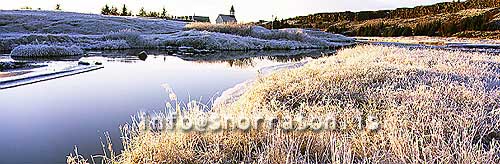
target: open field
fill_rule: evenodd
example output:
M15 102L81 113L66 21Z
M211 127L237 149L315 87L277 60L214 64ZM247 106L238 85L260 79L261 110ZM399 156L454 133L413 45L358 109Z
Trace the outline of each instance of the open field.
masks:
M354 48L341 50L337 56L317 59L297 69L279 71L267 76L259 77L236 102L223 106L218 106L207 112L202 111L206 108L191 102L187 105L176 101L166 107L171 111L187 118L199 120L208 115L223 115L252 117L257 115L266 116L276 116L278 122L272 122L281 127L289 115L299 114L306 117L331 115L337 120L331 125L339 128L317 131L308 130L298 131L291 130L259 128L243 131L235 130L231 131L187 132L179 130L155 132L141 130L148 124L143 121L136 121L122 127L124 149L120 152L106 152L104 163L213 163L224 162L235 163L244 162L267 163L443 163L500 163L500 146L498 142L500 138L500 57L487 54L421 49L410 50L403 48L376 46L359 46ZM68 163L84 163L90 157L68 156ZM102 145L107 151L113 145ZM170 92L170 97L175 100L175 94ZM300 126L294 121L293 127Z

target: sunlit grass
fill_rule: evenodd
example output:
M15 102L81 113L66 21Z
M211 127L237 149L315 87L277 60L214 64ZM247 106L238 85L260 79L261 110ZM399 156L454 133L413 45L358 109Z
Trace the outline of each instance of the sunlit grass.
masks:
M235 35L242 36L248 36L261 39L268 40L288 40L293 41L306 42L312 44L327 44L322 42L328 41L332 42L349 42L353 41L353 40L344 36L318 31L303 29L278 29L270 30L260 26L251 25L243 24L221 24L199 23L190 23L185 26L185 30L193 30L215 32Z
M188 133L176 131L158 133L139 130L141 126L140 122L122 127L124 149L118 154L107 154L104 163L227 163L247 162L264 163L408 163L500 163L500 157L500 108L500 57L486 54L421 49L413 50L402 48L374 46L360 46L355 48L342 50L337 56L318 59L298 69L280 71L265 77L258 78L251 88L235 103L217 107L206 113L193 106L187 110L178 106L173 107L177 112L196 119L197 114L259 115L275 115L282 116L288 113L299 113L305 115L313 115L334 114L338 120L347 123L345 128L332 131L291 131L259 129L252 129L248 131L192 132ZM360 129L355 118L367 118L374 116L380 124L377 130L369 129L364 121ZM82 157L70 156L67 163L81 163Z
M187 30L193 30L206 31L224 33L229 34L233 34L243 36L249 36L252 34L252 30L253 26L252 25L240 24L220 24L200 23L190 23L185 26L186 31Z

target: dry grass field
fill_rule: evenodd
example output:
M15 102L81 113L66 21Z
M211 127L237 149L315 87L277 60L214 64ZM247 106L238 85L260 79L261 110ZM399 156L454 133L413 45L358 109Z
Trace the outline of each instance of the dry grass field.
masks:
M278 128L259 128L244 130L225 130L202 132L187 132L176 129L162 132L142 131L143 125L139 120L122 127L124 149L120 152L106 152L104 163L299 163L500 163L500 146L498 142L500 138L500 57L488 54L420 49L410 50L403 48L376 46L359 46L354 48L341 50L338 55L315 60L298 69L278 71L268 76L258 78L251 88L233 104L215 108L207 112L202 111L197 105L188 105L184 107L178 104L171 105L171 109L188 118L197 119L201 116L212 115L224 115L253 117L257 115L266 116L276 116L278 120L277 125L281 125L288 116L299 114L305 117L330 115L336 119L335 129L323 130L286 130ZM68 157L67 163L80 163L93 162L86 157L72 155Z

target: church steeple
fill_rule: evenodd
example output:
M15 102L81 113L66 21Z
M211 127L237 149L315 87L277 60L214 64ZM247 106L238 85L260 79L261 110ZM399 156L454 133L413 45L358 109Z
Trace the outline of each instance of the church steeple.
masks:
M230 15L234 15L233 16L235 15L235 10L233 5L232 4L230 11Z

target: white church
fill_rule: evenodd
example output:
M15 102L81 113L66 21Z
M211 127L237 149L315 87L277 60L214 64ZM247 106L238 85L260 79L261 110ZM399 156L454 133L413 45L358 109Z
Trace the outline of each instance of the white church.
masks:
M231 6L230 13L229 15L219 14L219 15L216 20L216 23L219 24L224 24L237 23L237 20L235 16L235 11L234 6Z

